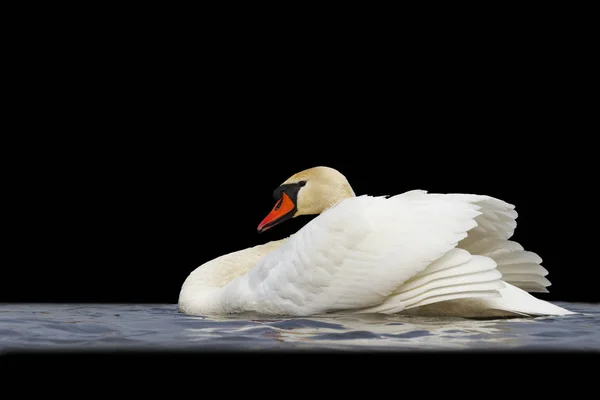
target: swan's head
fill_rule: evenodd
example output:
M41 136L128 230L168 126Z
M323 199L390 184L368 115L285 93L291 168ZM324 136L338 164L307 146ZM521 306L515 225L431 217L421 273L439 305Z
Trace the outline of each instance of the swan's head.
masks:
M276 201L275 206L259 225L257 229L259 233L291 218L301 215L309 215L320 214L341 200L355 196L353 191L345 176L335 169L327 167L315 167L300 172L290 177L275 190L273 196Z

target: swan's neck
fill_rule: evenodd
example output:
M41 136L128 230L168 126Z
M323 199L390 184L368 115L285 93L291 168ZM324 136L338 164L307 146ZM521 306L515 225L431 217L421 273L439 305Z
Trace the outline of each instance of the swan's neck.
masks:
M353 190L349 184L348 185L344 185L341 189L337 191L335 195L331 197L324 207L324 211L332 207L339 202L346 199L351 198L356 196Z
M318 186L318 188L310 188L305 192L300 192L298 199L298 211L294 216L307 215L317 215L326 211L343 200L354 197L356 196L350 185L346 181L342 184L334 185L326 185Z
M221 256L210 261L199 267L192 273L196 281L201 281L205 286L213 288L221 288L236 278L247 273L259 260L281 245L286 240L284 239L278 241L274 241L264 244L234 252Z
M283 244L287 239L282 239L224 255L207 262L192 271L183 284L180 292L179 303L182 308L193 307L195 303L212 304L210 299L218 299L214 292L218 291L236 278L245 274L262 258ZM221 305L215 304L210 307L217 310Z

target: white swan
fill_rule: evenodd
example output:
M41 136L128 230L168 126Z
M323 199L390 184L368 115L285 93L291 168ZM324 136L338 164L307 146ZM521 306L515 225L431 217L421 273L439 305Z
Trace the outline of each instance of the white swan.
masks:
M293 175L275 191L276 205L258 227L259 233L298 215L320 214L291 237L220 256L192 271L181 287L178 310L187 314L208 315L250 312L271 315L305 316L335 312L366 313L397 313L417 315L477 317L563 315L575 313L532 296L527 292L545 292L550 283L545 277L548 272L541 265L541 258L510 239L516 226L514 206L489 196L464 194L430 194L419 189L390 197L356 196L346 178L337 170L326 167L315 167Z

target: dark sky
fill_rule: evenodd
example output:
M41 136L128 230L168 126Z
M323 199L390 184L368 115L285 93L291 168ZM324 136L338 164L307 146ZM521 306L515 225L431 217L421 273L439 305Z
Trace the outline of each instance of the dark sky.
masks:
M593 256L595 249L585 246L590 239L576 225L594 208L582 193L578 194L569 171L562 168L558 147L541 147L545 141L517 135L503 135L500 128L488 130L489 136L480 133L480 129L456 128L459 117L448 121L448 132L439 124L436 129L420 129L413 124L406 128L407 119L387 131L344 123L332 131L316 127L311 130L282 126L260 137L253 147L238 142L237 138L198 127L198 133L179 139L169 133L152 138L142 136L125 144L117 137L106 139L94 149L81 147L56 157L52 165L28 170L28 179L20 184L31 186L18 195L17 227L11 238L17 257L3 267L9 270L9 279L3 280L2 301L116 302L176 302L181 283L195 267L222 254L287 236L303 226L312 217L298 217L259 235L255 229L274 204L272 191L289 176L305 168L324 164L344 173L358 194L386 195L413 189L424 189L429 191L488 194L516 205L519 217L514 239L542 257L552 285L546 299L577 301L598 301L593 275L597 272ZM325 138L340 146L320 147L317 143ZM248 142L252 142L250 133L239 133ZM466 137L465 132L474 130L477 134Z
M278 64L267 70L249 61L234 63L183 58L174 50L169 62L147 63L134 59L113 68L82 63L78 70L49 69L45 75L30 74L27 100L21 134L3 148L12 158L5 170L5 224L7 259L0 285L0 301L176 303L183 279L197 266L219 255L287 236L303 226L310 217L296 218L259 235L255 228L273 206L272 191L289 176L311 166L328 165L344 173L358 194L394 194L413 189L492 195L516 205L520 216L514 239L541 256L550 274L550 294L538 296L549 300L598 301L595 225L587 220L596 216L595 180L590 176L595 158L588 155L593 146L582 135L581 115L587 113L585 104L576 103L577 75L544 62L547 58L522 52L500 61L480 54L479 63L428 62L415 60L398 65L373 57L372 63L348 64L336 62L306 69L304 64Z

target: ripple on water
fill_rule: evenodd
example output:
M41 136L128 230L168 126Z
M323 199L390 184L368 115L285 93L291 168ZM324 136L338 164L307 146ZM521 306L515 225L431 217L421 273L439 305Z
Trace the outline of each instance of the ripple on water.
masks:
M420 337L432 335L431 331L425 330L413 330L415 331L411 331L403 333L391 335L389 335L390 337L399 338L407 338L407 339Z
M366 339L376 339L381 336L372 332L366 331L349 331L351 332L335 333L328 333L316 335L312 337L312 339L319 340L343 340Z
M558 304L585 314L563 317L527 318L490 320L444 319L390 315L335 315L295 318L266 317L255 315L241 315L221 317L192 316L179 313L176 305L86 304L0 304L0 350L30 348L60 349L67 348L120 348L139 347L154 350L165 348L232 349L340 348L347 349L410 349L469 348L478 349L484 347L534 349L543 348L600 350L600 306L587 304Z
M270 326L280 329L286 330L290 330L302 328L309 328L316 329L320 328L329 329L341 330L345 329L343 325L336 323L329 323L321 321L306 319L289 319L270 323Z

